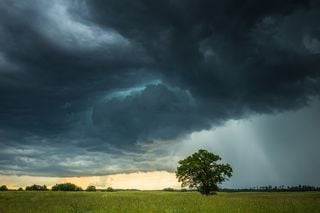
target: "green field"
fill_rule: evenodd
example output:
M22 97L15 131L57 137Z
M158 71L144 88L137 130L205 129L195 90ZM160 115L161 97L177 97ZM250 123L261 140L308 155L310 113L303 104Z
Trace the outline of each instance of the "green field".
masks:
M165 213L190 212L202 213L207 212L252 212L256 213L263 212L288 212L292 213L297 212L306 212L315 213L320 212L320 192L272 192L220 193L216 196L202 196L198 193L194 192L173 192L151 191L123 192L46 192L9 191L5 192L0 192L0 213L39 212L40 213L51 212L112 212L116 213L127 212L144 212L148 213L157 212Z

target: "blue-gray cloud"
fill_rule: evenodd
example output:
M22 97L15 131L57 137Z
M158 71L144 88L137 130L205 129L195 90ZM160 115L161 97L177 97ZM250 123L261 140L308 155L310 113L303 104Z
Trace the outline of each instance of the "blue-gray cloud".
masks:
M13 147L19 150L47 147L51 163L41 163L46 155L34 154L32 160L42 167L31 166L33 162L20 151L12 155L3 153L0 166L1 173L17 173L58 175L100 173L79 160L77 172L56 162L58 158L64 160L81 155L88 156L83 162L99 161L93 156L100 156L101 165L114 156L130 156L143 164L135 168L155 169L164 168L159 164L146 162L164 153L150 154L150 146L159 141L171 141L185 136L192 132L211 128L231 119L239 119L255 113L277 113L307 106L310 97L319 97L320 87L320 30L318 26L320 18L320 5L315 1L301 1L297 0L279 1L240 2L232 1L145 1L114 1L86 0L66 1L58 0L47 2L36 0L26 2L3 0L0 4L0 143L7 150ZM99 166L101 173L120 171L111 167ZM134 168L122 166L123 170L128 171Z

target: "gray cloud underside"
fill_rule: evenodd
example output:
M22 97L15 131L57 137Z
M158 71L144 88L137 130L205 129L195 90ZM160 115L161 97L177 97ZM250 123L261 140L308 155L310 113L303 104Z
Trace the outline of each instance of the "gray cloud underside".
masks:
M210 128L230 119L244 118L253 113L276 113L300 108L307 105L310 97L318 97L320 90L320 5L315 1L246 1L242 2L232 1L151 1L141 0L109 1L91 0L64 1L60 0L45 2L37 0L25 2L4 0L0 4L0 135L2 150L0 169L2 173L65 175L97 174L124 171L162 169L173 169L153 161L168 153L150 153L148 146L156 141L166 141L183 137L192 132ZM130 168L116 167L123 156L138 160ZM89 162L99 162L100 158L101 164L93 166ZM42 167L32 166L33 161ZM69 166L60 163L70 161ZM30 156L24 154L30 149ZM16 149L13 155L7 154ZM105 166L107 160L111 165Z

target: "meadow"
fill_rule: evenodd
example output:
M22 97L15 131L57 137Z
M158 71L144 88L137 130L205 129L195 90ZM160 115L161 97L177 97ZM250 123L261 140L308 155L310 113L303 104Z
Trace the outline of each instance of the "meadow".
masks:
M313 213L320 212L320 192L237 192L233 193L221 192L216 196L203 196L196 192L175 192L153 191L143 191L95 192L56 192L48 191L44 192L16 191L7 191L5 192L0 192L0 212L5 213L54 212L61 213L65 212L76 213L87 213L100 212L117 213L128 212L151 213L184 213L193 212L197 213L214 212L252 212L256 213L269 212L275 212L279 213L284 212L291 212L289 213L302 212Z

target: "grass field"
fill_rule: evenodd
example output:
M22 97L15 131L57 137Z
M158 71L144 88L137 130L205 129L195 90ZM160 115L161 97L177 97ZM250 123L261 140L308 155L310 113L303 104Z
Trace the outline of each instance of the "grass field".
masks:
M53 212L82 212L112 212L116 213L127 212L135 212L148 213L159 212L164 213L193 212L197 213L214 212L252 212L256 213L263 212L275 212L279 213L284 212L300 212L315 213L320 212L320 192L269 192L265 193L259 192L252 193L248 192L244 193L220 193L216 196L202 196L195 192L173 192L151 191L125 192L44 192L9 191L7 192L0 192L0 213L39 212L40 213Z

